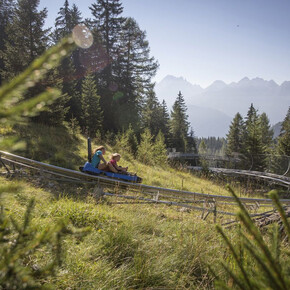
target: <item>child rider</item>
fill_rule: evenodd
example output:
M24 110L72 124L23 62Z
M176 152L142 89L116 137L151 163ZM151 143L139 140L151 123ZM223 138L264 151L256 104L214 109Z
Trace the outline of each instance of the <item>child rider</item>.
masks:
M127 174L128 167L122 167L117 165L117 162L119 162L121 157L121 155L117 153L115 153L111 155L111 159L108 163L109 171L111 171L115 173Z
M108 164L104 158L103 155L105 154L106 150L104 146L98 146L93 152L94 155L93 155L91 163L94 167L99 169L100 170L105 170L107 168ZM100 162L102 161L103 163Z

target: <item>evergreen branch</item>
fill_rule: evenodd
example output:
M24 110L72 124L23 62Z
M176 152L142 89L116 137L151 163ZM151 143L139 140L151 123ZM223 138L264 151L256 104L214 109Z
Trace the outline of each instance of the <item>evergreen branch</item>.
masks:
M18 231L18 234L21 230L21 228L17 221L12 217L10 217L11 222L13 226L17 233Z
M34 198L30 200L28 205L27 208L24 218L24 222L22 228L22 232L24 233L28 226L31 219L31 214L33 209L35 205L35 200Z
M215 272L209 264L207 264L207 268L208 267L210 272L213 276L215 281L215 284L216 288L227 289L232 289L228 287L225 282L221 280L221 279Z
M224 262L221 262L222 266L231 277L234 281L240 288L244 290L245 289L250 289L252 288L247 288L245 284L243 284L243 281L239 279L238 278L228 267Z
M238 217L251 234L264 254L265 257L268 262L273 269L277 277L283 288L283 289L287 289L285 282L281 274L281 272L280 265L276 263L276 262L271 253L270 250L267 245L266 245L260 232L251 219L250 215L237 196L230 186L227 186L227 188L233 196L235 199L241 211L241 212L238 213Z
M10 120L16 117L21 116L31 116L43 109L44 109L47 104L51 104L54 100L60 96L61 94L59 90L53 88L49 88L46 92L44 92L33 98L22 102L11 108L10 108L4 112L4 111L0 112L0 118L7 117L9 117Z
M231 290L232 288L227 286L226 283L220 280L219 280L215 282L215 285L216 289Z
M268 247L265 243L261 234L257 228L251 220L250 221L242 214L244 213L238 213L238 216L241 221L245 226L251 234L264 254L265 259L268 261L269 265L274 271L280 283L281 283L282 289L287 289L285 282L281 274L281 269L279 263L278 266L270 251Z
M271 270L262 259L258 253L257 254L256 248L249 240L244 234L242 234L244 239L245 247L250 253L254 258L260 266L263 271L264 271L266 275L265 276L271 284L273 287L273 289L281 289L281 286L280 286L278 281L276 281L275 275L272 274Z
M249 279L247 274L242 264L234 247L225 234L222 229L218 224L216 227L216 228L218 232L219 232L230 249L242 273L247 284L249 289L253 289L253 285L251 284L250 279Z
M273 240L272 251L274 255L274 257L277 263L280 263L280 239L278 226L276 223L273 227Z
M16 98L12 101L18 101L21 97L20 95L28 89L33 86L44 77L47 72L52 68L59 64L62 58L66 56L75 46L73 39L70 37L64 39L58 44L54 46L49 49L41 56L32 62L28 68L22 73L0 88L0 101L2 102L9 98Z
M227 190L231 193L238 205L241 211L244 215L246 219L250 222L252 221L250 216L247 210L241 202L237 195L235 193L233 189L228 185L226 185Z
M8 239L4 237L11 232L9 228L8 229L9 220L6 216L4 212L4 207L2 204L0 207L0 243L4 243L8 241ZM0 192L1 194L1 190Z
M279 200L278 196L277 191L271 191L270 193L270 197L273 201L278 210L281 217L283 223L286 229L286 232L289 239L290 237L290 225L288 221L284 210Z

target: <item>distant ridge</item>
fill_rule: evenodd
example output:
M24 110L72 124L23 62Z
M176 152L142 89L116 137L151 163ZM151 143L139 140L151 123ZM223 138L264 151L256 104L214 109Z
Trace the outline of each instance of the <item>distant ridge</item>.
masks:
M176 77L172 75L168 75L156 85L156 95L160 101L165 100L170 110L180 90L185 98L186 105L188 106L188 114L190 118L192 127L200 136L204 137L211 136L212 128L215 128L216 137L224 137L228 131L230 123L229 119L231 120L238 111L243 116L245 116L250 105L252 102L259 113L265 112L268 116L271 124L275 124L283 120L286 115L290 102L290 81L286 81L279 85L273 80L268 81L258 77L251 79L244 77L240 81L227 84L221 80L214 81L210 86L203 88L197 84L192 84L182 77ZM198 111L198 107L203 113L199 118L197 122L196 117Z
M227 85L226 83L220 80L216 80L216 81L211 84L211 85L204 89L204 91L215 91L220 90L226 87Z
M157 97L162 101L164 98L167 104L170 108L173 104L179 91L180 90L181 90L183 95L196 95L202 93L203 91L202 87L198 85L194 85L192 84L182 77L175 77L171 75L167 75L163 80L156 85L156 93ZM181 88L175 93L175 95L171 92L175 92L177 88Z

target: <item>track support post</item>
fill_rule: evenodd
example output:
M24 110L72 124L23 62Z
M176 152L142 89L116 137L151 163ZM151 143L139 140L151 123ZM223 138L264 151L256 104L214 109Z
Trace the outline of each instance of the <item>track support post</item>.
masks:
M213 199L214 207L214 211L213 212L214 216L213 219L214 223L216 223L217 213L217 203L215 199Z
M158 191L154 199L155 199L156 203L159 199L159 196L160 192Z
M0 158L0 163L3 165L7 172L7 174L11 174L11 173L9 169L6 165L1 158L1 155Z
M102 199L104 195L103 187L99 186L96 186L93 190L93 195L96 199L98 201Z
M88 150L88 162L91 163L92 155L91 139L89 136L87 140Z

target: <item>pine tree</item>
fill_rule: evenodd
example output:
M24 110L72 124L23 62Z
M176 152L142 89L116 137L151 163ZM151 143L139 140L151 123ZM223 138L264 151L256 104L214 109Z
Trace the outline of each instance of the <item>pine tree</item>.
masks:
M263 170L265 167L265 161L263 158L264 154L260 126L260 121L259 116L256 109L254 107L252 103L248 111L245 123L245 135L243 149L247 157L247 163L248 169L255 170Z
M79 91L81 90L81 78L78 77L82 75L82 70L79 59L80 49L76 48L69 56L62 60L61 64L58 68L59 78L61 79L62 87L62 92L64 96L67 96L67 104L68 110L66 118L68 120L74 116L81 123L81 104ZM78 8L74 5L72 9L69 6L68 0L65 0L64 6L59 9L58 15L55 21L54 41L57 42L64 37L72 33L74 27L81 22L82 18Z
M149 129L150 128L145 128L144 132L141 135L141 141L138 148L137 152L137 156L138 160L145 164L149 165L153 165L154 164L154 160L152 157L153 147L153 141L152 143L153 138Z
M198 150L199 154L205 155L206 153L207 155L207 146L204 139L202 139L199 145Z
M131 124L129 124L129 128L121 133L118 134L116 139L116 143L114 147L115 149L128 159L132 158L131 157L136 155L138 147L138 141L135 133Z
M196 140L193 129L191 128L190 127L190 132L188 138L187 144L188 144L187 148L187 152L196 154L198 152L197 147Z
M273 150L274 141L273 140L273 134L274 134L273 130L271 130L269 122L269 119L266 113L262 113L259 118L259 122L260 128L259 128L261 136L262 149L263 153L262 151L263 156L260 157L263 161L265 165L263 169L270 168L272 165L271 156L269 155Z
M101 96L101 105L104 111L104 121L105 129L116 130L122 128L123 126L119 127L115 120L115 107L113 103L114 97L119 98L117 92L112 87L116 86L113 78L112 63L116 60L117 56L118 47L123 24L125 20L121 15L123 11L123 7L119 0L98 0L89 7L93 16L91 23L93 29L93 33L96 44L89 52L88 59L91 59L96 72L96 76L99 92ZM127 110L124 114L128 114Z
M62 39L62 38L67 36L71 34L75 26L76 26L82 23L82 18L81 13L78 8L74 3L71 9L69 6L69 4L68 0L65 0L64 6L60 8L57 18L55 20L55 29L53 35L54 42L56 43ZM72 60L73 66L75 67L77 76L81 76L83 75L82 71L82 67L80 61L80 55L81 51L80 48L76 48L72 53L73 54L69 57L73 59Z
M161 166L167 163L167 151L165 141L165 139L163 134L160 129L155 139L155 141L153 145L153 149L152 156L155 164Z
M66 117L69 109L67 105L70 96L64 93L51 104L46 106L46 109L42 111L36 116L32 117L31 120L36 123L41 123L50 126L58 126L62 125L65 120ZM58 69L56 68L49 73L47 74L46 81L46 85L49 87L54 87L58 89L60 92L62 89L62 81L59 77L58 73Z
M140 126L140 118L142 105L146 92L151 85L151 78L155 75L158 65L154 58L149 56L149 45L146 39L146 33L140 29L135 20L131 18L127 19L121 16L123 8L119 0L97 0L90 8L92 12L93 18L90 22L95 41L94 47L88 50L84 57L85 61L94 69L100 95L101 95L101 105L104 111L104 121L105 129L119 131L128 127L131 122L135 132Z
M88 75L83 81L82 90L81 100L82 110L82 125L83 133L89 134L87 135L92 137L96 136L97 130L102 130L103 114L100 105L100 97L97 93L96 85L92 75Z
M73 65L71 56L67 56L69 57L64 58L61 63L58 67L57 72L57 78L59 79L61 88L62 94L67 97L67 100L66 105L68 109L66 116L67 121L70 117L75 116L79 122L81 118L80 111L81 113L81 108L80 93L76 90L77 82L76 82L74 77L76 73L76 71L74 65Z
M45 9L38 11L39 0L18 0L15 7L12 20L9 24L6 31L8 38L5 42L5 49L2 54L4 65L4 70L3 77L7 80L23 71L35 58L43 53L47 47L49 38L48 37L49 29L43 29L45 19L47 15L47 10Z
M127 129L125 133L127 137L129 148L130 146L130 151L134 156L137 152L138 146L138 141L135 133L131 124L129 124L129 128Z
M263 112L260 116L259 119L261 135L261 140L263 148L264 153L266 154L270 149L273 144L273 131L271 128L270 124L269 119L266 113Z
M170 132L170 118L165 100L163 100L161 104L161 106L160 111L161 109L160 116L160 122L159 127L165 138L165 143L168 148L169 146L171 137Z
M271 165L274 172L283 175L287 174L287 176L290 176L289 166L290 154L290 106L286 115L286 116L283 121L281 126L281 130L279 135L277 139L277 144L275 150L277 155L274 161Z
M242 117L239 112L237 113L234 118L230 126L229 131L227 135L227 146L226 153L230 155L237 153L242 153L243 145L243 139L245 131L243 118Z
M138 116L140 115L141 107L140 105L144 99L149 98L157 100L154 95L154 86L151 82L151 78L155 75L158 65L154 58L149 55L150 51L148 42L146 39L146 33L140 29L136 21L132 18L128 18L122 28L120 48L118 52L118 57L116 62L113 62L113 72L115 76L115 79L119 89L122 92L123 96L116 101L121 112L130 112L127 117L129 122L134 123L138 122ZM154 136L159 132L155 130ZM156 107L156 103L153 106L152 106Z
M224 156L226 153L227 143L225 139L223 138L221 138L221 146L218 152L218 153L220 156Z
M151 133L153 136L157 136L158 133L160 129L160 123L162 115L161 116L162 110L161 105L160 105L153 89L152 87L148 93L142 112L142 124L143 128L149 128Z
M171 137L171 146L176 148L177 151L186 152L187 144L188 131L189 127L188 116L186 113L187 109L185 103L183 95L179 92L178 96L173 106L173 108L171 112L170 129Z
M61 7L58 13L58 15L55 21L55 25L54 38L56 42L57 42L64 37L70 34L71 33L73 28L71 24L72 23L71 19L71 15L70 11L69 4L68 0L65 0L63 7Z
M115 144L114 146L114 150L119 153L124 157L129 160L131 159L132 155L131 147L129 141L129 137L124 130L123 132L119 132L116 136Z
M86 70L82 65L81 60L81 56L82 54L85 50L78 47L72 52L72 62L75 69L75 78L77 82L77 83L76 87L78 91L80 91L82 78L85 74ZM81 13L78 8L74 3L71 9L70 8L71 22L71 27L75 28L74 27L82 23L83 21L81 14Z
M0 2L0 86L2 85L3 79L2 74L4 73L4 69L3 54L5 50L5 42L8 41L8 37L7 30L8 24L12 22L15 3L15 1L13 0L3 0L1 1Z
M208 148L207 146L204 138L203 137L199 145L198 150L198 154L200 154L201 155L199 159L200 165L202 169L202 173L206 175L209 173L209 166L208 161L204 155L207 155L208 153Z
M109 58L113 57L114 53L116 53L117 47L116 39L118 39L118 35L121 31L122 24L126 20L120 16L123 12L123 8L120 0L96 0L96 3L93 3L89 8L91 11L94 18L92 22L95 26L102 34L102 42L105 48L106 48L106 52Z
M71 10L70 8L71 16L71 27L73 28L77 25L81 23L82 23L82 18L81 13L78 7L74 4L73 3Z
M290 156L290 108L289 106L285 119L283 120L280 134L278 138L278 152L281 156L282 155Z

